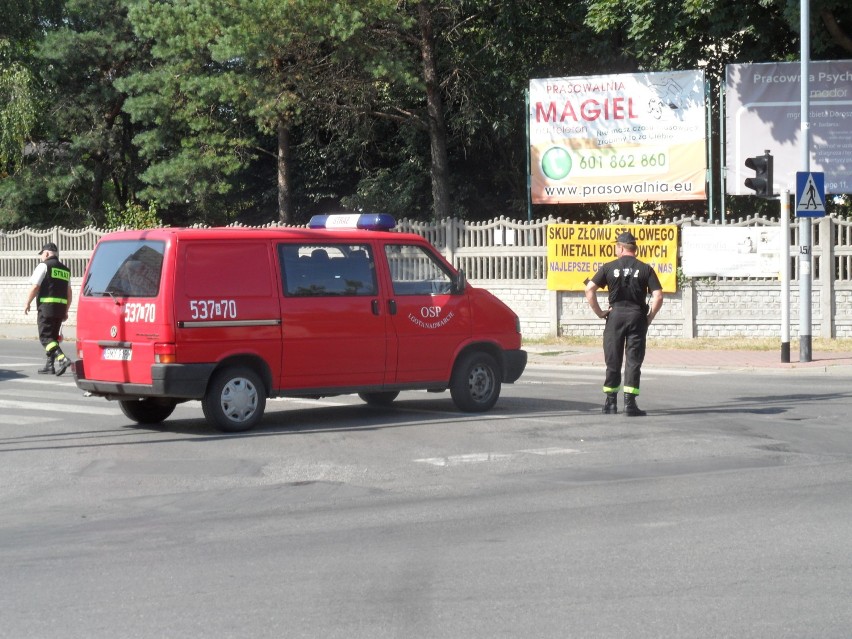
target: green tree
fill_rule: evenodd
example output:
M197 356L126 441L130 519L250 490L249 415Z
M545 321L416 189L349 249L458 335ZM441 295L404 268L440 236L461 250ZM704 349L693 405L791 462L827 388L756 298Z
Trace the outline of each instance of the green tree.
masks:
M24 167L0 186L0 210L17 212L18 222L37 225L50 224L76 225L102 222L105 202L121 208L135 199L137 159L131 143L132 125L122 109L124 97L114 86L115 80L130 69L145 53L145 45L134 38L119 0L67 0L61 21L46 25L46 30L33 45L30 63L43 95L43 108Z
M9 60L7 55L8 45L0 41L0 178L20 168L23 160L24 147L37 121L37 108L32 76L27 68L20 64Z
M392 3L359 1L328 3L321 0L248 0L237 5L187 0L171 3L134 3L129 14L139 34L154 41L152 52L157 62L154 68L126 79L121 84L131 95L126 107L136 120L151 127L135 139L151 165L142 177L148 185L143 193L167 206L187 201L191 218L205 218L215 209L227 216L226 198L243 185L242 196L252 187L246 176L272 159L275 167L277 218L283 222L295 221L293 139L305 139L302 128L319 120L330 131L357 93L364 76L355 64L369 59L356 37L365 27L366 14L375 19L392 16ZM269 199L247 196L257 203Z

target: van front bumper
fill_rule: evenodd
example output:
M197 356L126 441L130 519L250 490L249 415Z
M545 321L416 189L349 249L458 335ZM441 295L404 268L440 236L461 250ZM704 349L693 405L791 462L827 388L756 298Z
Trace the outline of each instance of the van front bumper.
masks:
M520 350L511 350L503 351L503 369L504 373L503 378L503 383L514 383L521 376L525 369L527 363L528 355L526 351Z
M78 388L96 395L114 399L125 399L147 397L162 397L180 399L200 399L204 396L208 383L216 364L155 364L151 366L152 384L126 383L86 379L84 360L78 360L74 366L75 381Z

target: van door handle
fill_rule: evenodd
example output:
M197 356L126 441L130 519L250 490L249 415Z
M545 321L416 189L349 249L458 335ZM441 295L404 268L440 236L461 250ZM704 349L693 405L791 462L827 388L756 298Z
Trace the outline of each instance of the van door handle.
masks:
M377 299L373 299L371 303L372 311L374 315L378 316L380 311L379 302Z
M389 311L391 315L396 315L397 311L397 306L395 300L390 300L388 301Z

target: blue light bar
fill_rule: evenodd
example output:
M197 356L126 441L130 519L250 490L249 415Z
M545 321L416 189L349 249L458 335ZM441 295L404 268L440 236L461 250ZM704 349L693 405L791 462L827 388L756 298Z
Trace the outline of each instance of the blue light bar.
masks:
M396 226L396 222L392 215L384 213L374 214L356 214L315 215L311 218L308 226L312 229L350 229L373 230L390 230Z

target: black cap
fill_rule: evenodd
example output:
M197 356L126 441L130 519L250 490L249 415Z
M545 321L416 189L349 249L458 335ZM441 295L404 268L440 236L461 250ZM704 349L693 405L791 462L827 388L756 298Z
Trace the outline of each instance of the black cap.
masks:
M58 255L58 248L55 243L49 242L44 245L39 253L40 256L42 254L46 251L50 251Z
M619 234L616 240L617 243L626 244L632 244L636 245L637 241L633 234L628 231Z

